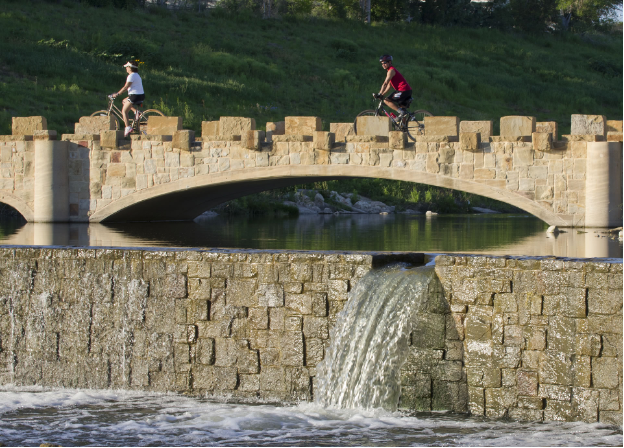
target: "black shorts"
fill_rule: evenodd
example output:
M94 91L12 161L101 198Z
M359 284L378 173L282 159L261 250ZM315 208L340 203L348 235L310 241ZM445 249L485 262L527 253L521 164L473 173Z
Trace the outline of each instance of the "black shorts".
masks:
M412 90L407 90L409 91L396 92L392 94L386 98L387 100L391 101L399 106L405 106L409 105L409 103L412 97Z
M129 101L134 105L142 104L145 98L145 94L132 94L128 96Z

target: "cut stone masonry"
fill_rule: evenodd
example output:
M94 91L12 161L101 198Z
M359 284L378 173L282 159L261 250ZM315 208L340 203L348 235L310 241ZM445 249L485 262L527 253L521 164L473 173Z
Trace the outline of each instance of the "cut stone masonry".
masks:
M455 117L425 117L425 135L416 135L416 142L409 141L403 133L392 131L388 117L361 117L356 136L351 123L331 123L329 132L322 131L320 117L287 117L284 122L267 123L266 132L257 130L255 120L250 118L228 117L202 124L202 136L196 138L193 131L183 130L181 117L149 117L148 135L133 136L130 141L121 139L108 117L82 117L76 128L77 134L64 134L58 142L54 131L47 131L45 117L14 118L13 136L0 136L0 200L14 207L29 221L44 215L35 212L35 173L33 167L38 145L47 149L39 154L49 162L57 146L68 153L66 165L58 167L69 185L67 216L46 219L76 222L98 222L108 219L142 220L191 219L228 198L214 194L212 188L222 190L226 186L232 197L258 191L259 181L266 182L266 188L314 179L343 177L378 177L416 182L480 194L521 208L552 225L609 227L621 225L622 185L622 121L607 121L604 116L574 115L572 134L557 138L557 123L551 122L537 123L534 117L501 117L501 136L492 136L493 121L464 122ZM588 164L588 160L601 160L599 165ZM587 203L587 191L592 195L592 204ZM203 204L213 194L213 202Z
M324 357L337 316L349 299L349 292L373 267L399 261L423 264L423 254L143 249L4 247L0 249L0 385L129 389L251 400L308 401L314 398L317 365ZM400 408L418 411L446 410L496 418L506 416L518 420L574 420L622 425L622 263L613 261L442 255L436 258L436 278L430 284L427 307L413 319L408 357L401 371Z

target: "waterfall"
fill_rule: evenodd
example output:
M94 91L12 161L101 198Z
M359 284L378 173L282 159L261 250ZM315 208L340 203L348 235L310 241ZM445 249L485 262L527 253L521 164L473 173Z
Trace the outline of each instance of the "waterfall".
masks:
M435 274L432 267L409 268L404 265L394 265L372 271L365 275L350 293L349 300L340 314L330 336L330 345L326 351L324 360L318 365L315 399L320 405L344 408L383 408L396 411L400 394L400 369L406 359L413 317L423 306L427 299L428 285Z

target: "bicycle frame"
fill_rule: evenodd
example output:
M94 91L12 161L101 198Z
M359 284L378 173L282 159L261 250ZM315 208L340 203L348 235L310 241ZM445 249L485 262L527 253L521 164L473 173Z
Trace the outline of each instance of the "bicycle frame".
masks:
M379 103L374 109L377 115L380 116L382 111L390 120L391 120L394 126L402 130L403 126L401 122L397 120L393 113L389 113L386 109L385 106L385 98L380 98Z

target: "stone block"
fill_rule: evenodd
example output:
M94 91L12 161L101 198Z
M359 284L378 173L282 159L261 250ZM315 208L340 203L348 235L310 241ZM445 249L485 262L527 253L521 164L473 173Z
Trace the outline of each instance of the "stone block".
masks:
M592 374L592 383L595 388L614 389L618 387L619 381L618 379L619 375L619 369L621 369L621 360L619 363L617 358L611 357L593 357L591 362Z
M255 119L251 118L241 117L220 117L219 128L220 133L226 135L246 135L246 131L255 130L256 126Z
M607 135L610 133L622 134L623 132L623 121L621 120L607 120L607 128L606 126Z
M322 121L320 117L285 117L285 134L290 135L305 135L310 136L314 135L314 132L322 130Z
M355 134L353 123L330 123L330 132L335 133L335 142L345 142L347 136L354 136Z
M335 135L331 132L318 131L314 131L313 135L314 149L321 150L330 150L334 144L335 139Z
M75 124L75 134L99 134L106 131L116 130L116 124L114 116L110 115L111 116L102 115L104 116L86 117L81 117L78 123Z
M390 118L383 116L362 116L357 118L357 136L383 136L388 137L389 133L392 129L392 126Z
M485 180L494 179L496 175L496 169L480 168L474 170L474 179L477 180Z
M442 314L437 314L419 313L417 319L413 322L412 341L412 345L420 349L445 349L445 316Z
M12 117L12 135L15 136L34 135L34 131L41 130L47 130L47 121L45 117L41 116L33 116L31 117Z
M195 140L195 135L194 131L190 130L180 130L173 133L172 144L173 148L180 149L180 150L189 151L192 145Z
M596 135L606 137L607 133L607 121L605 116L598 115L571 114L571 135Z
M182 117L174 117L152 116L148 116L147 131L148 135L173 135L177 131L182 130Z
M558 139L558 126L557 122L552 121L550 122L536 122L536 128L535 133L551 133L553 141Z
M488 142L493 133L493 121L489 120L490 121L461 121L459 126L460 138L462 133L476 133L480 134L480 141Z
M389 131L389 147L392 149L405 149L407 142L407 136L405 132L399 131Z
M529 397L537 397L538 393L538 374L536 371L522 370L518 370L517 375L517 380L518 394Z
M607 141L610 142L623 142L624 140L624 136L622 133L616 134L618 133L609 133L607 136Z
M533 149L539 151L546 151L552 149L553 145L553 134L549 133L544 133L536 132L532 134Z
M111 178L116 177L125 177L126 175L126 164L118 163L112 163L107 165L107 177Z
M208 136L212 136L221 135L219 126L220 122L218 121L202 121L202 137Z
M474 151L478 149L481 142L481 137L480 133L476 132L460 132L459 137L460 149L466 151Z
M265 140L265 132L256 130L247 130L242 136L242 146L248 149L257 151L262 149L262 144Z
M34 141L43 140L57 140L57 131L53 130L37 130L33 131L33 139Z
M500 137L518 137L531 136L536 130L536 122L535 117L525 116L509 116L500 118Z
M118 144L119 140L123 138L123 131L107 130L109 131L102 131L100 134L100 147L107 148L116 149L120 146Z
M285 135L285 121L282 121L278 122L267 122L266 125L266 130L267 136L270 131L271 135Z
M426 136L449 136L457 137L459 134L459 117L447 116L445 117L424 117L425 133Z

